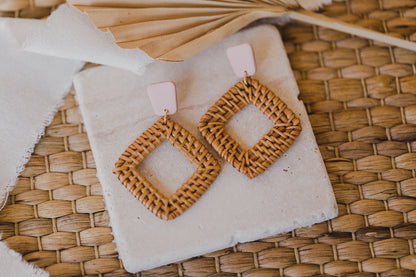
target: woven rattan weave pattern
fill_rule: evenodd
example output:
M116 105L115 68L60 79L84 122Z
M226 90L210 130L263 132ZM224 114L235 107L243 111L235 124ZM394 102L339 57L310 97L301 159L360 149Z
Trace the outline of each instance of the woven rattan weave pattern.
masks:
M203 144L199 141L183 127L167 118L162 117L133 142L122 154L116 163L113 172L134 197L135 197L148 209L159 218L166 220L170 220L175 218L181 214L195 203L209 187L218 175L220 171L219 163ZM140 173L136 168L149 154L161 144L166 139L185 156L196 168L195 172L173 195L168 198L161 193L144 177Z
M0 231L10 247L23 254L25 259L46 269L54 276L151 277L200 276L224 277L333 276L363 277L415 276L416 264L415 246L416 234L416 142L416 53L374 44L373 42L326 29L293 23L280 28L292 66L335 192L339 209L339 218L262 240L242 244L181 262L134 274L127 274L118 258L102 196L101 187L96 177L94 162L73 94L69 95L38 145L0 217ZM367 9L366 4L374 1L337 1L326 9L327 14L349 18L354 10L346 8L354 2ZM392 2L402 6L393 8L383 5L384 13L405 14L411 1L379 0L379 4ZM370 13L363 12L360 16L367 19Z
M230 90L220 97L216 102L202 117L198 125L200 131L204 137L219 154L224 159L239 171L252 179L262 173L286 151L293 143L296 138L300 133L301 129L300 121L284 102L265 86L261 84L258 80L248 77L243 81L236 83ZM273 126L268 133L263 136L258 143L246 151L242 149L238 142L234 139L225 131L224 126L227 121L245 106L252 104L262 112L273 122Z
M412 0L351 0L349 1L334 1L333 5L327 8L325 12L328 15L333 18L337 18L343 21L351 23L396 37L411 41L416 41L416 1Z

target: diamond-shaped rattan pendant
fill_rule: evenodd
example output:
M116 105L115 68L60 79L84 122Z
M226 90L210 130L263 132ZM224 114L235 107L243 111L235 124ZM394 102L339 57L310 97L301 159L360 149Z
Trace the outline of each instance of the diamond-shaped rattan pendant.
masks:
M284 102L271 91L257 80L247 77L245 81L239 82L227 92L203 115L198 126L200 131L204 137L220 155L224 159L230 164L242 173L252 179L262 173L288 149L300 133L301 129L300 121ZM239 144L225 131L224 126L228 119L229 119L244 107L251 103L268 117L272 121L274 125L267 134L262 137L259 142L247 151L243 150Z
M133 142L124 152L116 163L113 172L134 197L135 197L148 209L159 218L166 220L170 220L175 218L180 215L197 201L208 188L216 178L219 173L220 169L218 162L205 146L183 127L172 121L167 116L166 120L162 117ZM195 172L172 196L168 198L162 194L147 180L143 177L137 169L137 167L145 158L149 154L161 144L166 139L187 158L196 168Z

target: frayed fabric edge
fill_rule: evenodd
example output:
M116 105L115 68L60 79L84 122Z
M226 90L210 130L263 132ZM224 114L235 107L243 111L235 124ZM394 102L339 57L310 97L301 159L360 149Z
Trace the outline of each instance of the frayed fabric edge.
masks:
M34 265L29 263L22 258L22 255L8 247L7 243L3 242L0 242L0 252L3 251L7 252L11 257L18 259L19 263L25 268L25 271L29 271L26 273L32 273L31 277L32 276L37 277L45 277L49 276L49 273L42 269ZM0 240L1 238L1 233L0 235Z
M27 163L30 159L36 145L40 141L41 137L45 134L46 127L50 125L55 115L64 104L64 99L69 93L72 87L72 80L71 83L64 89L65 93L63 95L61 100L49 111L43 117L41 126L31 135L32 139L32 143L25 147L24 156L20 160L16 167L14 176L7 182L5 187L0 189L0 210L2 210L6 204L9 193L13 190L16 184L18 177L23 171ZM85 63L81 62L78 66L74 67L74 75L82 69Z
M0 190L0 210L2 210L7 202L7 198L9 194L14 188L17 181L19 175L25 168L25 166L30 159L36 145L45 132L45 128L51 123L55 115L58 111L60 107L65 103L62 99L52 110L48 112L43 120L42 125L32 135L32 143L25 148L24 155L19 162L16 167L14 177L7 182L6 187Z

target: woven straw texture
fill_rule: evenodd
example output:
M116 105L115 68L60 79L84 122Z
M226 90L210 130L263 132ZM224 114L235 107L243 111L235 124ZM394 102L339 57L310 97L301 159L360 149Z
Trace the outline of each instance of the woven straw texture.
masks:
M198 125L199 130L203 136L219 154L225 160L242 173L252 179L262 173L287 150L299 134L301 130L300 121L284 102L265 86L264 86L257 80L248 77L237 83L228 91L223 95L216 102L202 117ZM227 121L245 106L249 104L253 104L273 122L273 126L270 131L261 138L252 148L245 150L226 132L224 126Z
M414 0L351 0L349 1L337 1L332 5L326 9L325 15L326 14L333 18L337 18L343 21L353 23L360 26L378 31L392 36L411 41L416 41L416 5Z
M166 220L170 220L175 218L180 215L195 203L209 187L219 174L220 170L220 166L218 162L205 146L184 128L178 124L172 121L167 116L161 118L140 136L125 150L116 163L113 172L132 195L136 198L148 209L159 218ZM168 198L158 191L136 168L147 156L161 144L166 139L176 148L195 166L196 170L192 176L171 196Z
M286 48L322 154L339 204L340 215L333 220L254 242L241 244L234 247L178 263L135 274L142 277L157 276L240 276L245 277L262 276L309 276L313 275L336 276L415 276L416 262L415 248L416 230L416 96L415 53L400 49L374 45L371 41L308 25L290 24L281 29ZM3 238L12 248L23 254L25 259L47 269L53 276L135 276L126 273L117 257L98 181L95 176L95 165L74 99L71 93L38 145L0 217L0 232L4 233ZM328 15L353 17L353 2L365 6L367 1L335 2L327 11ZM400 15L406 11L393 9L384 12ZM406 6L409 1L393 1L411 8ZM392 1L377 1L379 5Z

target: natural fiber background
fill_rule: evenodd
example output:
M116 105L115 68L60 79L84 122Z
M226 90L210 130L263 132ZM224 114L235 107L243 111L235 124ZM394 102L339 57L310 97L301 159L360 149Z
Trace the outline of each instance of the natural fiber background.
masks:
M333 220L263 240L239 245L179 263L140 273L136 276L308 276L313 275L338 276L415 276L416 262L415 248L416 230L416 78L415 71L416 53L378 45L373 42L322 28L293 23L281 29L291 63L333 185L340 211L339 217ZM45 268L54 276L128 276L118 258L101 194L101 188L95 176L95 165L72 92L37 147L6 207L0 214L0 231L10 247L22 253L27 260ZM391 32L392 22L406 22L393 30L407 36L416 30L415 19L402 17L411 13L416 1L404 0L352 0L348 2L336 2L325 10L328 15L363 24L380 26L380 31ZM1 3L0 10L8 10L4 15L42 17L59 1L43 0L6 0Z

